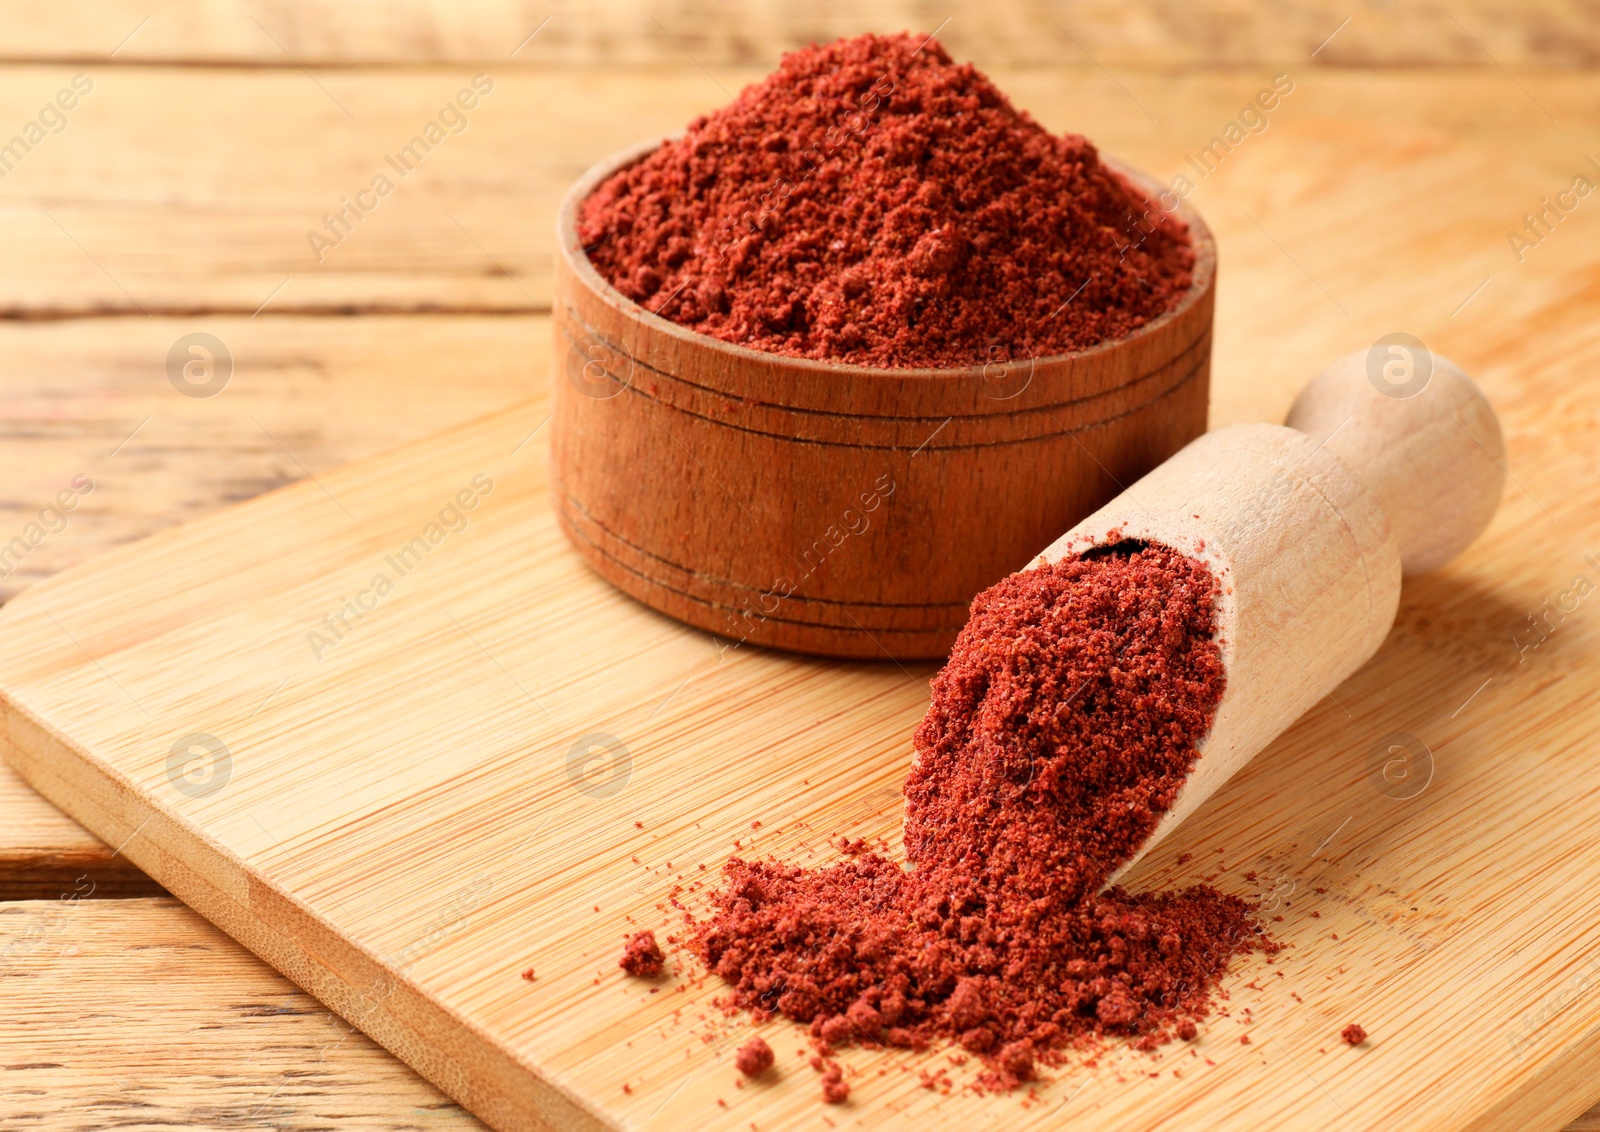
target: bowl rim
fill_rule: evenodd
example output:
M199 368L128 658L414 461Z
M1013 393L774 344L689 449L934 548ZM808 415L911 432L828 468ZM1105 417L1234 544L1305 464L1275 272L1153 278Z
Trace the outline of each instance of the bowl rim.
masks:
M858 377L864 379L945 379L984 378L992 363L952 367L879 367L764 351L699 332L661 316L622 294L597 270L577 237L577 209L605 179L681 136L681 132L646 140L618 150L592 164L566 191L557 213L557 251L592 290L654 332L665 334L691 347L720 351L747 362L788 367L818 375ZM1003 365L1063 366L1124 348L1139 339L1161 332L1214 290L1218 257L1214 237L1201 215L1182 198L1175 211L1188 226L1196 257L1190 286L1176 305L1120 338L1106 340L1080 350L1007 361ZM1166 190L1154 178L1101 152L1100 161L1155 198Z

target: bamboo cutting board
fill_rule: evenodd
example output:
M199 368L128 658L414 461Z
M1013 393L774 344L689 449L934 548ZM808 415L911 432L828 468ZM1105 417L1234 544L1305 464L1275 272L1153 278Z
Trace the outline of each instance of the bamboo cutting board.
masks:
M648 925L664 937L680 922L673 893L691 907L734 851L824 863L832 835L898 838L898 794L932 669L807 660L733 647L648 612L590 574L560 537L546 502L544 406L533 402L114 551L32 588L0 610L5 755L33 785L172 891L498 1128L1133 1127L1557 1127L1600 1094L1591 1066L1599 1048L1600 768L1589 754L1598 679L1584 598L1534 649L1503 642L1552 571L1567 594L1600 525L1579 446L1543 445L1530 482L1564 484L1555 524L1529 496L1509 499L1493 531L1458 567L1411 590L1391 642L1138 868L1133 887L1199 880L1257 897L1287 949L1270 966L1260 956L1227 979L1228 1000L1194 1045L1068 1063L1034 1089L979 1098L947 1051L845 1053L851 1103L824 1108L798 1026L775 1020L759 1028L779 1054L776 1080L739 1088L731 1054L753 1027L714 1008L720 986L671 945L671 977L640 983L616 969L624 934ZM1384 779L1380 767L1396 732L1419 737L1409 777ZM1342 1046L1337 1031L1355 1021L1373 1036L1360 1050Z

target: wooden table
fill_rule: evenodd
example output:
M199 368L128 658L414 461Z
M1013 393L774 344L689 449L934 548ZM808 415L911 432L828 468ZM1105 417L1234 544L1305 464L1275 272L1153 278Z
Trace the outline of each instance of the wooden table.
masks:
M0 541L32 541L0 580L0 599L99 550L543 392L554 204L567 183L594 159L639 138L672 130L770 68L780 51L813 37L903 24L850 6L711 5L693 19L647 3L579 13L504 2L467 15L441 0L412 0L375 16L291 0L257 10L193 0L168 13L119 2L26 13L0 29L0 141L23 128L80 73L93 83L0 178ZM1600 27L1557 4L1372 13L1319 4L1252 12L1093 3L1058 19L1016 4L956 13L941 37L1054 130L1081 129L1118 156L1165 178L1177 174L1275 73L1296 83L1270 123L1201 179L1191 196L1217 234L1221 256L1212 423L1280 418L1297 386L1326 359L1403 329L1470 366L1487 384L1531 371L1547 381L1560 443L1593 445L1600 196L1587 198L1519 259L1507 237L1600 154L1592 126L1600 116ZM0 768L0 1113L36 1126L476 1127L476 1122L414 1074L187 910ZM495 83L469 121L319 261L307 240L475 72ZM181 396L167 374L201 332L224 344L232 376L215 397ZM1521 419L1507 422L1510 459L1549 439ZM76 500L62 520L40 512L63 490ZM1600 1129L1600 1108L1568 1127Z

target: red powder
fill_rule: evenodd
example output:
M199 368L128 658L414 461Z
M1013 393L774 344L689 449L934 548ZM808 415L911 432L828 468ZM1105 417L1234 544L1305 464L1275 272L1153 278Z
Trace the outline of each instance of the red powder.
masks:
M1358 1024L1350 1024L1343 1029L1341 1037L1344 1042L1352 1046L1362 1044L1368 1036L1366 1031Z
M637 933L627 940L622 958L618 963L628 974L639 977L655 977L662 973L664 962L664 957L652 931L646 930Z
M752 1038L737 1051L735 1061L737 1069L746 1076L754 1077L772 1067L775 1061L775 1054L768 1044L758 1036Z
M708 335L771 353L837 360L874 367L966 366L1059 354L1119 338L1173 307L1190 286L1194 257L1186 226L1101 162L1095 147L1080 135L1055 136L1011 103L971 64L955 64L936 41L905 35L863 36L786 54L774 75L745 89L734 104L691 123L685 135L608 178L581 206L578 232L593 265L623 294L668 319Z
M840 1104L847 1100L850 1090L849 1086L843 1079L842 1067L834 1063L829 1063L822 1076L822 1097L825 1103L834 1104Z
M1167 548L1127 543L1010 577L978 596L949 661L934 681L930 709L915 735L916 763L905 786L908 871L872 852L817 870L734 858L725 868L727 887L713 897L714 915L697 926L691 945L714 972L734 986L733 1003L763 1017L779 1013L806 1024L822 1052L851 1043L919 1048L936 1038L952 1039L987 1062L983 1083L1008 1088L1033 1076L1036 1063L1059 1064L1062 1050L1122 1035L1147 1050L1179 1033L1189 1038L1233 956L1254 949L1273 951L1242 900L1207 887L1138 895L1099 887L1145 840L1188 773L1225 687L1220 650L1214 639L1217 583L1205 565Z

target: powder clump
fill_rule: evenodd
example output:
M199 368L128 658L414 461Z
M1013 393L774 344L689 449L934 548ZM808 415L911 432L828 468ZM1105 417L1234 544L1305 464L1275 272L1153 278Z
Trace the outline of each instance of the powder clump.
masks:
M769 1044L756 1035L738 1049L735 1060L736 1068L745 1076L754 1077L771 1068L775 1062L775 1055Z
M828 1104L843 1104L848 1098L851 1088L843 1079L843 1072L841 1066L831 1062L824 1071L822 1078L822 1099Z
M606 179L581 205L577 229L591 263L621 293L661 316L710 336L767 352L880 367L977 366L1058 354L1122 337L1175 306L1191 285L1195 257L1187 226L1102 161L1096 148L1080 135L1053 136L969 64L955 64L936 40L904 34L860 36L789 53L771 76L745 89L734 103L691 123L687 132Z
M1216 628L1217 581L1204 564L1163 546L1123 543L1009 577L978 596L949 661L934 680L930 708L914 736L916 760L905 787L907 868L871 851L813 870L771 861L730 860L710 917L697 924L691 944L710 969L733 987L732 1003L762 1017L780 1014L805 1024L822 1053L851 1044L920 1048L939 1038L953 1041L984 1060L983 1086L1009 1089L1031 1078L1040 1064L1059 1064L1062 1051L1120 1036L1147 1050L1178 1035L1191 1038L1232 958L1249 950L1275 951L1243 900L1206 886L1136 895L1102 883L1139 848L1176 795L1210 726L1226 682Z
M638 977L652 978L661 974L664 967L664 956L652 931L642 930L627 940L619 964L628 974Z

